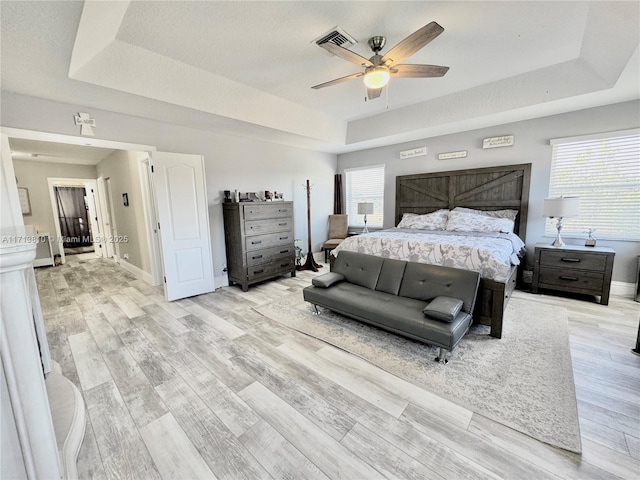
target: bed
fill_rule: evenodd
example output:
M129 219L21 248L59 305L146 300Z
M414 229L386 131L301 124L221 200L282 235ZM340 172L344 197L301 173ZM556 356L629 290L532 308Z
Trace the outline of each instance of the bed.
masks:
M518 282L518 253L523 256L527 217L531 163L504 166L400 176L396 177L395 225L400 227L347 238L333 251L336 256L342 249L381 256L468 269L479 271L482 278L474 315L476 321L491 326L490 335L501 339L503 314L510 296ZM514 233L507 234L500 221L508 216ZM473 221L478 220L483 233L476 233ZM440 215L444 215L444 220L450 230L441 227ZM415 221L428 222L416 228ZM486 222L479 217L490 218Z

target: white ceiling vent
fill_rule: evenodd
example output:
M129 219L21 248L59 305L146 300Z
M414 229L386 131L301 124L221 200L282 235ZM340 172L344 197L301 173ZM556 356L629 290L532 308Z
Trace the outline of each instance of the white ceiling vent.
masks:
M331 42L335 44L344 48L348 48L353 45L357 44L357 41L340 27L337 26L330 31L314 41L316 44L320 45L327 42Z

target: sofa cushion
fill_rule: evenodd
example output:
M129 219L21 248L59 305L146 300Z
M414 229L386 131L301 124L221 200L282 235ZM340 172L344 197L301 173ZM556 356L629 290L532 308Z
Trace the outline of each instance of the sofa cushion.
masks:
M384 260L384 258L347 251L340 251L335 261L333 271L342 274L347 282L374 290L378 281Z
M315 286L322 288L327 288L335 284L344 280L345 278L343 275L335 272L330 272L323 274L313 278L311 283Z
M407 262L402 260L388 259L388 258L384 260L379 278L375 290L395 295L398 295Z
M438 296L431 301L423 310L423 313L428 316L439 320L449 322L453 321L463 306L463 301L459 299L450 297Z
M447 296L463 300L462 310L470 314L475 301L475 297L480 278L479 273L460 269L412 262L408 262L405 271L400 290L397 295L422 300L427 302L438 296Z

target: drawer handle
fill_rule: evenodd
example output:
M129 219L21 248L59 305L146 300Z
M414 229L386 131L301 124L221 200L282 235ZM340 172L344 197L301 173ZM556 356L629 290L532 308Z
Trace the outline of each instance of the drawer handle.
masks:
M281 237L278 239L283 240L289 239L288 238L288 236L284 236L286 237Z
M259 259L263 257L263 255L255 255L257 256L253 256L252 259Z
M287 249L283 250L282 251L281 249L280 254L288 253L290 251Z
M560 259L562 260L560 261L567 262L578 263L582 260L576 258L564 257Z
M278 212L287 212L287 209L279 209Z
M579 279L578 277L562 276L558 277L563 280L574 281L578 281Z
M279 223L279 226L284 226L288 225L288 223Z
M260 269L262 270L258 270L254 271L254 274L259 274L264 272L264 269Z
M285 267L289 266L289 263L285 263L280 265L281 267Z
M260 240L256 241L252 241L251 244L254 245L260 244L263 242Z

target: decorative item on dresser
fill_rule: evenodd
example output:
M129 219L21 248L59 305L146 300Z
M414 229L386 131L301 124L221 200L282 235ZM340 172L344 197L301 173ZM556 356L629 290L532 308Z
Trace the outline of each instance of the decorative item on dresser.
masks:
M230 202L223 204L224 223L228 274L229 282L235 282L242 286L243 291L247 291L249 285L288 273L295 277L295 252L293 228L293 202L280 202L276 204L269 202Z
M535 244L534 267L532 293L538 293L539 289L544 289L600 296L600 303L608 306L615 251L609 247L588 247L569 245L561 247L555 247L545 244Z

